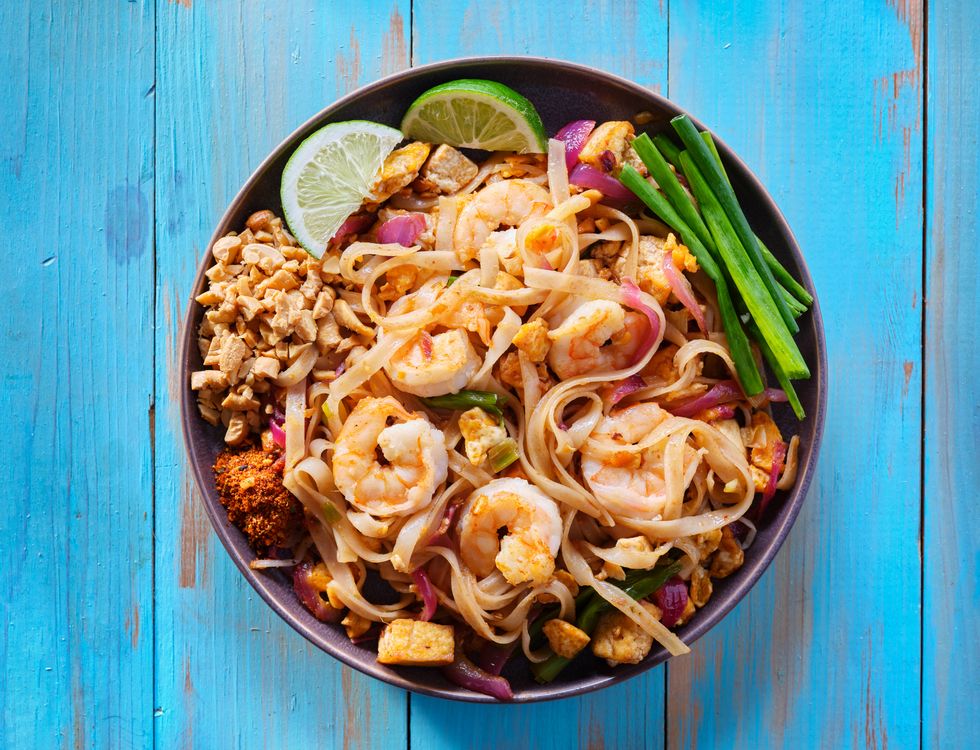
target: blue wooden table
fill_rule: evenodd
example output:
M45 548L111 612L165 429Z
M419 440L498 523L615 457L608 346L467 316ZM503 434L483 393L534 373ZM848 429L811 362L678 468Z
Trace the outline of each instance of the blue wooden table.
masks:
M0 5L0 211L6 262L0 276L0 412L7 416L0 440L0 748L705 748L980 748L980 584L978 578L980 420L978 322L980 4L972 0L738 1L360 0L4 0ZM672 98L717 131L757 171L786 214L808 258L824 310L830 359L830 407L819 476L784 550L748 598L686 656L617 688L551 705L473 707L408 695L343 667L282 624L242 580L208 525L185 465L178 418L176 344L193 273L219 215L255 165L294 127L345 91L401 68L456 56L523 52L580 61L627 76Z

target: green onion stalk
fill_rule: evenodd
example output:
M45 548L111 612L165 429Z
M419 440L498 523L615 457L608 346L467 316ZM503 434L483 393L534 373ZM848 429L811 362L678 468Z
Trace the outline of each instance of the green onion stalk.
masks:
M673 119L671 123L689 152L690 159L703 176L704 185L715 197L723 215L732 226L734 236L738 239L789 331L795 334L799 329L791 311L778 291L775 278L764 258L762 252L732 189L710 149L690 119L684 114ZM690 182L692 177L682 154L680 158L684 173ZM694 192L704 212L703 200Z
M697 235L681 218L666 199L658 192L630 165L625 165L620 174L620 180L628 188L653 212L679 233L683 242L690 248L705 273L715 284L722 323L740 382L744 392L751 396L762 392L764 385L747 337L738 318L724 274L710 251L701 242Z
M478 407L502 419L502 412L500 407L506 403L506 397L492 392L473 390L462 390L457 393L434 397L422 398L422 402L431 408L455 410L466 410L474 407Z
M746 250L723 207L689 154L683 152L680 157L684 172L701 207L702 213L714 239L717 251L733 280L756 324L788 376L795 378L806 378L811 375L791 332L799 329L782 295L777 291L775 299ZM785 308L793 324L792 329L787 325L780 311L780 305ZM703 141L699 137L696 141L704 147ZM771 275L766 265L764 270Z
M610 581L634 600L640 600L649 596L680 571L680 563L671 562L664 565L659 565L648 571L630 571L625 580L620 582ZM595 629L601 616L612 609L612 605L600 596L592 596L584 608L580 610L574 625L591 636ZM542 662L532 665L532 673L538 683L547 683L553 681L570 662L570 659L554 654Z

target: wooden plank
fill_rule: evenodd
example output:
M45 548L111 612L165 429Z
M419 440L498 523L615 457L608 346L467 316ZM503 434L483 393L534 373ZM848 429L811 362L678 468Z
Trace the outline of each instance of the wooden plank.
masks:
M670 96L713 128L756 170L785 213L807 257L824 310L830 367L829 409L819 475L789 541L757 589L686 659L669 664L668 747L917 747L919 740L920 559L918 550L920 458L922 162L922 11L920 3L867 0L857 3L738 2L721 5L672 3L670 23Z
M413 63L420 64L458 56L505 54L539 55L587 63L630 78L659 91L666 85L667 34L666 11L646 2L566 2L559 6L515 1L459 3L415 0L413 8ZM628 684L576 699L522 707L474 705L447 706L444 701L414 696L411 702L411 746L435 750L439 748L496 748L505 747L566 748L583 747L662 748L663 734L664 671L658 667Z
M145 3L0 3L0 69L4 79L0 110L0 199L8 261L0 280L4 311L0 318L0 405L8 418L0 453L0 608L0 748L79 748L146 747L152 743L152 510L150 415L152 388L153 203L152 102L154 7Z
M246 585L211 531L189 477L180 433L176 344L195 269L215 223L244 180L268 152L298 124L356 85L407 65L409 6L407 0L367 6L342 2L168 2L158 0L157 165L157 401L156 452L157 738L157 747L288 747L401 748L405 746L406 714L404 693L351 671L306 643L274 614Z
M980 269L976 260L980 235L976 202L980 189L980 114L976 94L980 54L980 4L941 1L928 3L928 86L926 314L924 525L923 704L923 745L929 748L980 747L980 725L974 713L980 701L980 595L977 552L980 527L975 508L980 484L980 401L976 396L975 377L980 368L980 353L975 338L980 325Z

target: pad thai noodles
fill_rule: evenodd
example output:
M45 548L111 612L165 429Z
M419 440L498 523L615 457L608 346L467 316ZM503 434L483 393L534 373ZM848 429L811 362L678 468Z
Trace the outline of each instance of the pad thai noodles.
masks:
M633 147L634 124L619 120L588 128L584 137L550 139L547 154L482 153L414 140L390 153L368 199L341 225L319 260L300 248L280 216L263 209L213 245L198 340L205 367L191 375L202 418L223 429L227 448L214 463L217 486L231 520L247 534L258 556L251 567L291 573L296 595L314 618L343 627L352 641L377 649L382 664L440 666L452 682L504 699L511 695L502 665L522 655L539 681L548 681L582 651L613 665L642 661L655 643L674 656L689 651L674 631L708 602L715 582L739 569L767 503L795 480L798 438L785 439L771 417L770 403L787 400L783 389L767 388L747 397L722 320L717 290L682 234L653 216L613 177L628 166L656 186Z

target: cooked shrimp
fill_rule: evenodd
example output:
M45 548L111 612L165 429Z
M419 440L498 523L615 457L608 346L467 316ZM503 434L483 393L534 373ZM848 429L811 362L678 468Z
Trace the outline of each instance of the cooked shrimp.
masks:
M501 226L516 227L528 218L538 209L546 210L551 208L551 199L548 190L530 181L521 179L509 179L495 183L481 190L460 212L454 232L454 245L461 258L467 260L477 256L481 247L491 234Z
M459 327L432 334L425 330L420 331L395 353L385 365L384 369L396 387L405 392L424 397L436 396L457 392L465 386L482 365L482 359L474 348L465 329L469 328L469 323L479 321L478 316L470 316L467 320L459 321ZM426 283L420 290L397 301L391 307L390 314L400 314L434 304L445 285L445 278L438 278ZM439 324L452 325L450 321L439 320ZM491 324L484 320L485 326L488 330Z
M573 310L560 325L549 332L548 337L553 342L548 354L549 365L559 377L565 379L596 371L622 369L630 364L643 340L644 329L647 323L643 315L632 311L627 311L618 303L606 300L594 300L583 303Z
M375 398L368 397L360 400L347 418L336 440L332 465L335 484L350 504L373 515L381 517L404 515L417 511L429 503L438 487L446 480L448 471L448 456L443 434L422 416L409 412L393 397Z
M670 415L654 403L639 403L614 412L600 421L581 450L581 470L587 484L604 507L611 513L634 517L653 518L662 513L667 501L663 447L652 447L641 450L616 450L616 445L633 446L646 437ZM694 449L686 448L685 460L694 458Z
M482 359L474 348L466 331L462 329L452 329L432 335L423 330L392 356L385 368L394 385L402 391L423 397L428 397L456 393L464 387L480 368Z
M511 585L530 583L537 585L546 583L553 575L562 532L562 523L557 504L523 478L504 478L494 480L471 495L465 503L459 523L461 556L464 563L476 576L485 577L498 568ZM507 529L503 537L499 535L499 529Z

